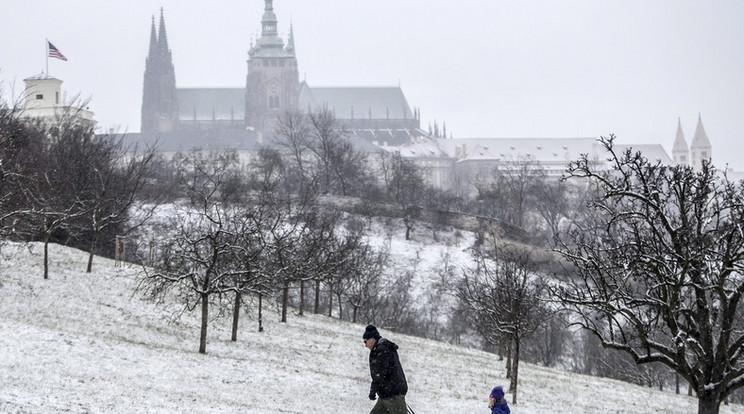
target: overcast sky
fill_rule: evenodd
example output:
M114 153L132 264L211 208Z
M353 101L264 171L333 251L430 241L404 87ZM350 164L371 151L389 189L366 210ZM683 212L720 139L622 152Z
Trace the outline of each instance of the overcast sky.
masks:
M714 161L744 171L744 1L550 0L366 0L274 0L280 33L286 34L293 21L300 74L311 86L401 86L411 106L420 108L423 128L436 120L457 138L480 137L594 137L615 133L622 144L661 143L670 155L679 117L689 144L700 113L713 148ZM5 98L19 95L25 78L45 71L45 39L49 39L69 60L49 59L49 74L62 80L68 98L78 93L88 99L101 128L139 132L143 74L152 18L163 6L178 87L244 87L250 41L259 33L264 4L263 0L103 0L4 0L0 10L0 83Z

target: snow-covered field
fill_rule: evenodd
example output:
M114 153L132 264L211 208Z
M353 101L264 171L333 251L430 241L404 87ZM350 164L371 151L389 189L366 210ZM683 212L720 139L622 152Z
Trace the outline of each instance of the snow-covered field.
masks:
M367 413L374 403L367 399L369 380L366 350L360 338L365 326L314 315L298 316L292 313L287 324L280 324L275 309L264 313L265 332L257 332L256 314L243 315L237 343L230 341L230 317L216 315L211 322L206 356L198 353L198 313L184 315L178 322L172 322L171 315L180 308L175 304L154 305L133 294L140 269L134 266L115 267L113 261L96 257L93 274L84 273L87 253L56 245L50 245L50 280L42 280L42 244L4 244L0 253L0 413ZM409 382L408 402L417 413L487 413L487 393L496 384L506 385L503 363L491 354L390 332L380 326L382 334L400 345L400 357ZM696 400L686 396L525 364L521 365L519 403L512 406L512 413L696 413ZM742 405L722 406L721 414L744 413Z

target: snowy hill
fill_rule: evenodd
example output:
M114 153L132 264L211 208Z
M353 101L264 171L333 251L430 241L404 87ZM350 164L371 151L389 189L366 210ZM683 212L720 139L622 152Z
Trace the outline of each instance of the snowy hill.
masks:
M140 270L137 266L115 267L113 261L96 257L93 274L84 273L87 253L56 245L50 245L50 280L42 280L42 244L4 244L1 249L0 274L0 379L0 412L5 413L304 413L368 413L374 403L367 399L369 380L367 361L368 351L360 340L365 326L314 315L302 317L292 314L286 324L279 323L275 308L264 314L264 333L256 332L256 315L243 316L237 343L230 341L230 317L217 315L210 323L208 355L198 354L198 313L186 314L177 322L172 322L172 312L180 310L176 304L154 305L133 294ZM487 353L393 333L380 326L382 334L400 345L400 357L410 383L408 402L417 413L487 413L487 394L495 384L506 385L503 362ZM524 364L520 368L520 403L512 406L512 413L696 413L696 400L686 396ZM744 406L723 406L720 413L744 413Z

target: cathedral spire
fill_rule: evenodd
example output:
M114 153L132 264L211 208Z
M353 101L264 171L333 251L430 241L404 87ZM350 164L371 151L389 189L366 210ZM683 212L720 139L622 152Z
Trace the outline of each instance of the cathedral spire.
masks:
M705 130L701 119L701 115L699 114L698 120L694 136L692 140L691 147L709 147L710 143Z
M150 59L155 57L157 53L157 37L155 25L155 18L153 14L152 18L150 38L149 51L148 59L149 57Z
M158 46L160 50L161 54L166 55L169 50L166 31L165 24L164 15L164 11L161 6L160 13L160 20L158 34Z
M290 30L289 34L288 43L286 47L286 51L288 56L294 56L295 54L294 34L293 31L293 25L290 21Z
M689 165L689 150L681 125L681 121L678 117L678 123L676 135L672 149L672 154L674 163L678 165Z
M712 148L702 122L701 116L699 113L698 121L694 136L690 145L690 149L692 164L693 168L699 168L703 161L710 161L712 156Z

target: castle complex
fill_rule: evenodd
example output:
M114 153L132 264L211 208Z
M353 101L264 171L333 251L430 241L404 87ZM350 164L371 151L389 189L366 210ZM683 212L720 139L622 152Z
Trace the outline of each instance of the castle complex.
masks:
M556 174L561 174L568 162L586 153L598 160L604 159L594 137L578 138L449 138L421 129L419 111L410 107L401 87L312 87L300 79L293 30L291 25L286 43L278 34L278 22L273 6L273 0L265 0L260 37L249 48L245 86L232 88L178 88L162 10L157 28L153 17L144 77L140 134L129 134L131 138L144 143L158 142L165 152L189 150L193 148L250 151L268 143L278 117L287 111L298 110L303 111L330 110L345 128L352 143L366 152L395 151L426 169L430 184L442 188L450 188L499 164L526 160L537 163ZM679 121L671 159L660 145L630 145L651 160L697 166L705 159L711 159L711 146L699 116L692 144L688 147Z

